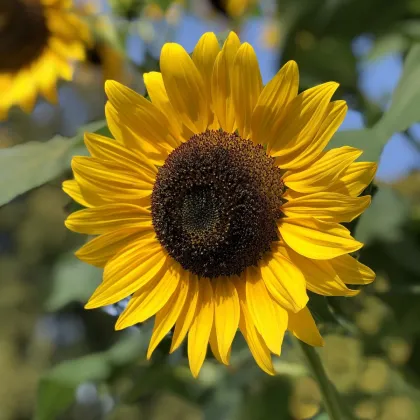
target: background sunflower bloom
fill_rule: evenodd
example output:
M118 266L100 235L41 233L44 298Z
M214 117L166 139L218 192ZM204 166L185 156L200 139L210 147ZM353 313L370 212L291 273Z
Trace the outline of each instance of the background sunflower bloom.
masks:
M19 106L26 112L32 112L39 94L52 103L57 103L57 83L59 79L71 80L73 75L73 62L84 60L85 56L85 45L90 39L90 32L88 26L71 10L72 2L68 0L2 0L0 7L0 37L1 41L0 78L0 89L2 93L0 99L0 120L6 119L10 108L15 105Z
M349 255L363 247L342 224L358 217L370 204L370 196L359 196L372 180L376 170L376 163L356 162L363 151L348 146L327 150L328 142L344 119L347 107L344 101L330 101L339 84L325 83L298 94L299 77L296 63L290 60L267 85L263 86L255 52L249 44L241 42L235 33L230 33L221 49L214 33L206 33L198 41L191 58L179 44L164 44L160 59L160 71L144 74L144 80L151 102L115 81L106 82L106 119L115 140L95 134L86 134L85 141L91 157L73 157L72 167L75 179L64 183L62 188L75 200L87 208L69 215L65 225L71 230L96 236L76 253L81 260L104 268L104 279L85 307L94 308L112 304L131 296L130 302L117 321L116 329L122 329L156 316L148 357L173 327L171 352L178 348L188 334L188 353L192 374L197 376L205 358L208 344L218 361L228 365L233 338L239 327L259 367L274 375L270 353L280 355L284 332L289 329L297 338L313 346L322 346L323 342L307 305L307 290L326 296L354 296L359 292L346 286L368 284L374 280L374 272Z

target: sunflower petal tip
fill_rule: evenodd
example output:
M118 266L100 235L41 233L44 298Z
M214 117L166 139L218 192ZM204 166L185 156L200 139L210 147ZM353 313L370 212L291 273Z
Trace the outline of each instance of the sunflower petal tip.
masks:
M276 374L276 372L273 366L268 367L266 369L266 373L270 375L271 376L275 376Z
M105 92L108 97L109 97L113 89L118 89L121 84L118 82L117 81L108 79L108 80L105 81Z
M115 331L120 331L126 328L127 327L124 323L124 321L117 320L117 321L114 327Z
M85 304L84 309L94 309L98 307L93 300L90 300Z
M105 87L110 86L116 85L119 83L116 81L111 79L107 79L105 82Z
M228 357L223 357L225 356L220 355L220 359L223 364L227 366L230 365L230 361Z
M284 66L290 67L297 70L298 69L298 65L296 61L294 60L290 60L286 62Z
M64 222L65 227L68 229L72 231L73 230L72 227L71 220L68 219L70 219L72 215L70 215Z
M272 351L272 352L274 355L279 357L281 354L281 346L280 349L276 350L277 351Z
M225 42L230 41L240 42L240 40L236 32L234 31L230 31L227 37Z
M180 45L176 43L172 42L168 42L163 45L161 52L161 58L166 52L166 55L169 51L173 50L172 51L176 50L179 51L181 50L184 51L184 48Z

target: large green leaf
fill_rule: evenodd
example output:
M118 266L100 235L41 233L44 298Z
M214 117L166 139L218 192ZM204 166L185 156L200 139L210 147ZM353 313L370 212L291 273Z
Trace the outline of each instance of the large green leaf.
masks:
M55 420L59 414L70 405L73 400L75 391L78 385L87 381L104 381L111 373L111 367L108 362L105 354L94 354L82 358L64 362L58 365L48 373L40 380L38 392L36 420Z
M404 223L408 220L409 214L409 206L406 200L390 187L386 186L380 186L371 205L361 217L356 229L355 237L363 243L368 244L375 240L380 240L388 242L394 242L400 239L403 234L402 229Z
M76 154L85 154L85 149L83 143L83 133L87 131L94 132L98 131L102 133L106 130L104 120L86 125L80 129L79 134L72 138L65 138L61 136L57 136L50 140L45 142L31 142L0 150L0 206L6 204L18 196L32 189L42 185L50 181L61 174L70 167L71 158Z
M358 148L364 151L364 152L360 159L364 161L378 161L382 149L386 143L387 139L379 137L374 129L364 129L360 130L338 131L328 145L328 149L346 146L350 146Z
M415 44L410 50L405 61L403 73L400 81L392 97L391 105L377 125L376 128L381 137L389 137L396 132L400 132L409 128L412 124L420 121L420 86L419 82L420 78L420 44Z
M105 352L93 354L76 359L63 362L54 367L41 378L38 389L36 415L36 420L55 420L73 401L75 391L79 385L88 382L95 382L99 383L108 380L115 370L132 363L145 351L147 343L147 338L150 333L150 329L147 325L143 330L132 330L122 335L122 339L115 344L112 348Z
M409 46L409 41L407 37L402 34L397 32L387 33L377 39L373 47L369 52L367 56L367 60L374 61L388 54L397 53L403 53Z

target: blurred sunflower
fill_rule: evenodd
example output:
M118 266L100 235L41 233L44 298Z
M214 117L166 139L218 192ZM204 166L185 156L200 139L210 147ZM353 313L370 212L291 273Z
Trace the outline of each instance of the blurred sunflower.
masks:
M72 60L83 60L85 56L84 42L88 41L90 37L89 29L71 10L72 0L1 0L0 5L0 87L2 94L0 98L0 120L6 118L9 110L13 105L17 105L27 112L31 112L35 104L38 94L43 95L49 102L56 103L57 99L57 83L58 79L72 80Z
M371 181L376 171L376 163L354 162L363 152L350 146L323 151L343 120L347 109L344 101L329 101L339 85L329 82L298 94L298 70L295 61L288 62L267 85L263 86L256 56L250 44L242 44L235 33L230 33L221 50L213 32L202 35L191 57L179 44L164 44L160 60L161 72L146 73L144 79L151 102L117 82L107 81L106 90L109 100L106 106L107 121L115 140L94 134L86 134L85 141L91 157L74 157L72 164L75 180L64 182L63 189L74 199L87 208L69 215L65 225L72 231L97 236L79 250L76 255L83 261L104 268L104 279L85 307L95 308L115 303L129 296L131 300L117 321L116 328L121 329L140 323L155 315L155 324L148 352L149 357L162 339L174 328L171 351L177 350L188 333L188 353L191 371L197 376L205 358L208 344L219 361L228 365L232 342L239 326L257 363L265 371L274 374L270 353L279 355L286 329L310 345L321 346L323 341L307 306L307 289L323 295L353 296L359 291L349 289L346 284L366 284L373 281L375 273L348 254L363 247L341 223L351 221L362 213L370 203L370 196L358 197Z
M211 0L212 5L215 9L232 18L238 18L242 16L253 6L258 2L255 0Z

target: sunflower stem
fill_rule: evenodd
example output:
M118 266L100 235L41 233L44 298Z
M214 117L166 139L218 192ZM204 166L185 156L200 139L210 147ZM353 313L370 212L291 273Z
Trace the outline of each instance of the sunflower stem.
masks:
M299 340L297 340L308 364L313 374L319 385L323 399L325 408L329 416L330 420L353 420L354 418L342 401L338 392L327 376L321 360L318 354L314 348Z

